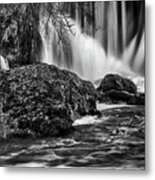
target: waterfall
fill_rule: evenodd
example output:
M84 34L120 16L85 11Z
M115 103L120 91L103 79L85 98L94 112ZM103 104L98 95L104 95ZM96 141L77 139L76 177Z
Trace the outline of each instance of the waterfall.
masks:
M118 37L118 25L117 10L117 2L113 2L111 5L110 7L109 5L108 17L108 19L109 17L107 26L108 36L108 56L114 55L113 56L117 55Z
M99 35L96 38L83 32L81 28L78 14L78 10L76 8L76 15L77 19L74 20L70 17L63 19L64 17L60 15L59 17L63 23L67 27L63 29L63 37L65 40L65 44L59 37L59 32L57 28L53 24L52 17L53 16L49 17L48 13L42 11L40 14L40 19L39 30L42 41L42 62L49 64L55 64L61 68L65 68L75 72L82 77L93 81L97 79L102 78L104 74L112 72L117 72L125 74L135 74L140 72L143 67L144 63L144 46L145 36L143 31L140 37L138 36L139 30L129 38L131 35L128 26L130 15L126 7L126 2L120 2L120 8L117 2L109 2L109 3L106 9L104 5L99 4L105 2L101 2L97 4L99 11L95 12L99 18L99 13L103 12L103 16L100 17L99 22L101 22L106 18L106 23L99 25L103 28L95 33ZM105 44L103 37L106 37L107 47L108 48L104 48L103 44ZM83 21L86 25L88 29L89 28L86 16ZM132 28L132 21L131 26Z
M7 70L11 69L9 67L9 65L7 59L4 59L3 56L0 55L0 69Z
M106 63L105 58L105 53L101 45L93 38L87 35L82 33L80 28L76 23L74 26L74 34L70 34L71 46L72 46L73 62L73 68L72 66L73 71L77 73L83 77L92 80L99 78L97 77L102 77Z
M121 7L122 13L122 30L123 44L123 51L125 49L126 43L126 18L127 20L126 14L126 10L125 3L123 0L121 3L122 9Z
M43 45L42 54L42 61L45 63L50 64L54 64L53 46L53 42L55 30L51 20L50 18L49 20L47 15L42 17L41 16L40 25L40 29L39 29L42 40Z
M72 57L72 65L69 69L76 73L82 77L87 79L94 80L98 78L98 77L102 77L106 63L105 62L105 54L104 50L100 44L93 38L87 35L82 33L80 28L78 24L74 21L72 19L68 19L68 23L72 24L72 32L68 29L65 35L69 40L70 41L71 51L69 52ZM48 17L44 16L40 21L39 31L41 36L43 45L42 52L42 62L49 64L53 64L57 65L61 68L67 68L67 59L65 59L65 52L64 52L62 47L58 42L58 35L52 24L51 20L48 20ZM57 45L55 42L55 46L57 46L57 52L59 49L59 54L55 55L53 44L54 46L54 41L57 41Z

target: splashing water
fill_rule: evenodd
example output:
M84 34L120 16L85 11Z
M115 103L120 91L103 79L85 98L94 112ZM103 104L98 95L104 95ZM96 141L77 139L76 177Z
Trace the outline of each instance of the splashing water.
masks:
M121 2L122 28L122 35L121 39L118 35L119 28L118 25L118 15L117 1L110 4L107 14L108 14L107 32L108 30L107 39L107 51L106 53L100 42L96 39L86 34L82 33L81 28L78 23L70 18L68 18L68 22L71 26L71 32L69 29L64 32L64 37L68 39L67 56L62 44L59 40L58 32L52 23L52 19L48 17L46 13L40 15L40 23L39 30L42 40L42 62L50 64L54 64L62 68L66 68L76 73L82 77L93 81L102 77L107 73L114 72L118 72L124 74L134 74L139 72L143 65L144 57L144 31L142 36L138 47L136 47L137 35L136 33L128 45L127 44L127 14L125 4L125 2ZM118 57L118 47L121 40L122 42L122 53ZM131 61L134 61L133 66L131 70Z

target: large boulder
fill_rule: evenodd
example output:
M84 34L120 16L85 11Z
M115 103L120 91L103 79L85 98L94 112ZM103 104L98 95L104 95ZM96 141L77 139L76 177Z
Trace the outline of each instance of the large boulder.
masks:
M72 127L73 120L77 117L82 115L89 114L94 114L97 112L96 107L96 92L94 87L91 82L85 81L81 79L75 74L66 70L61 70L55 66L51 65L43 64L34 64L36 65L31 65L13 69L9 71L0 71L0 100L3 114L5 114L7 118L7 125L12 133L21 135L22 134L29 134L35 136L50 136L63 134L69 131Z
M136 86L130 79L126 78L123 77L117 74L107 74L103 79L100 84L100 86L96 89L101 92L106 92L110 90L124 91L135 94L137 92L137 88Z
M137 88L135 84L129 79L128 79L116 74L109 74L104 77L99 86L97 89L98 94L98 98L99 102L111 104L115 104L122 103L133 105L145 105L145 95L146 94L137 92Z

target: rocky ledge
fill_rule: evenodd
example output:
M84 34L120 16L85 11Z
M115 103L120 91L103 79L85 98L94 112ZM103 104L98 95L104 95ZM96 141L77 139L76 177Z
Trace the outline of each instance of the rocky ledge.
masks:
M22 136L28 135L36 137L37 136L51 136L60 135L69 132L72 128L72 124L75 118L82 115L91 114L97 114L96 105L96 90L91 82L82 80L75 74L66 70L61 70L55 66L51 65L43 64L35 64L13 69L9 71L0 71L0 110L1 136L5 137L8 136Z
M123 103L133 105L144 105L145 103L145 95L146 94L137 92L137 88L135 84L130 79L126 78L123 77L117 74L107 74L102 80L98 88L97 87L98 97L99 102L111 104Z

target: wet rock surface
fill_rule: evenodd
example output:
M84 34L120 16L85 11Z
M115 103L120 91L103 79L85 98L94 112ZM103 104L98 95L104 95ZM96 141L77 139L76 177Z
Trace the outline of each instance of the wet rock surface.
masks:
M63 134L71 129L72 129L72 124L74 119L79 116L89 114L94 114L97 112L96 107L96 92L91 82L82 80L75 74L66 70L61 70L55 66L51 65L43 64L35 64L13 69L9 71L0 71L0 96L1 108L4 115L6 115L6 122L5 122L9 129L8 134L11 135L26 136L28 135L36 137L37 136L50 136Z
M111 104L123 103L135 105L145 105L145 94L143 93L137 92L137 88L133 81L129 79L116 74L107 74L102 80L98 88L97 87L98 97L99 102Z

